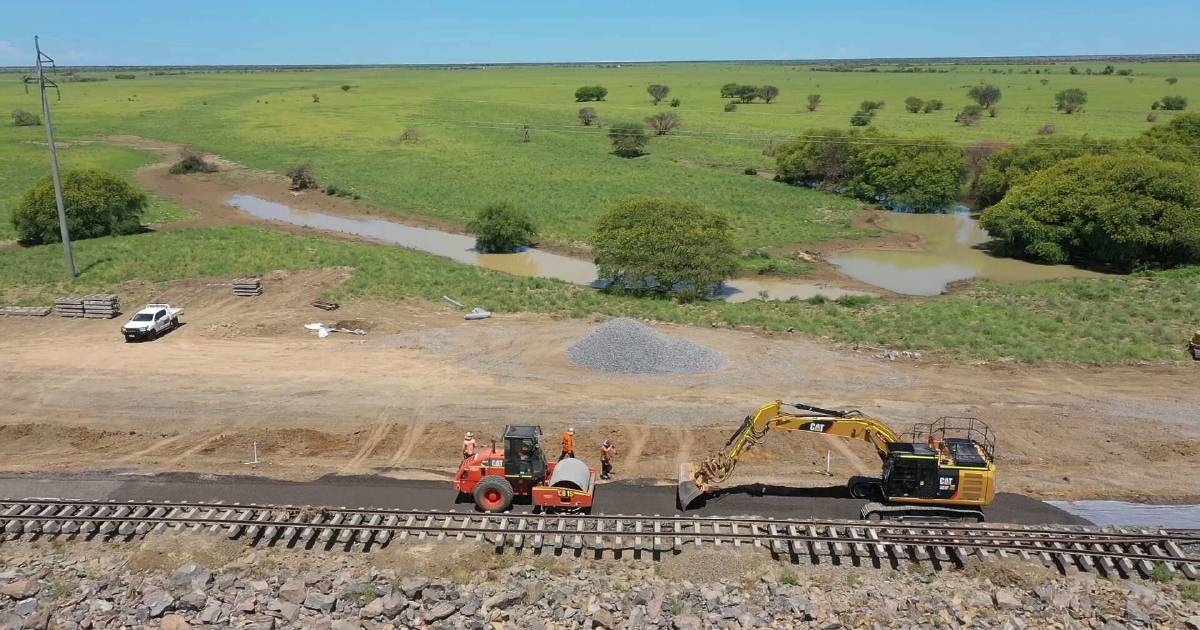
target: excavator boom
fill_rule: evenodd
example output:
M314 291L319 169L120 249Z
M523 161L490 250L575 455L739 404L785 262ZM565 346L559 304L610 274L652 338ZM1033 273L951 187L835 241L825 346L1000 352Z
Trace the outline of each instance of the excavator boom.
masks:
M800 403L786 403L777 400L762 406L751 416L747 416L738 430L733 433L722 450L709 456L694 469L685 464L681 465L678 495L680 508L684 509L731 475L741 455L765 438L767 432L773 429L808 431L864 440L872 444L882 458L887 454L887 444L898 440L896 433L887 425L856 410L850 411L831 410ZM785 406L792 408L794 412L782 411Z
M855 410L832 410L805 404L774 401L761 407L730 436L724 447L695 466L681 465L678 490L679 508L686 509L730 476L744 453L763 440L771 430L805 431L862 440L872 445L881 459L883 478L857 477L850 480L851 492L856 497L877 496L890 503L919 504L909 509L879 506L874 512L896 516L962 512L982 518L978 508L991 502L994 485L994 439L984 423L971 419L964 436L952 437L946 431L965 428L948 426L946 417L930 424L921 441L906 442L886 423Z

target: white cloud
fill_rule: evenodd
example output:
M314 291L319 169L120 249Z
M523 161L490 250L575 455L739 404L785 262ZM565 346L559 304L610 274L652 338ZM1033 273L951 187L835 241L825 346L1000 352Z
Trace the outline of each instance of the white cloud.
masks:
M26 55L25 52L19 49L9 41L0 40L0 65L19 65Z

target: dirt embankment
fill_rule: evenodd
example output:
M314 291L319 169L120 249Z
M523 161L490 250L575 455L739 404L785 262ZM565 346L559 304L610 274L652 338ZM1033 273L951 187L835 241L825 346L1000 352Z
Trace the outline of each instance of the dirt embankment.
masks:
M968 367L886 361L826 347L793 335L667 326L659 329L722 351L727 365L713 374L646 376L599 374L570 365L565 349L589 331L593 323L516 315L469 323L449 305L352 303L331 314L308 306L312 299L347 278L349 269L270 274L260 298L236 298L215 279L181 282L151 296L131 289L121 295L126 306L150 299L185 305L187 325L152 343L125 345L118 331L120 321L10 318L0 321L0 471L116 469L245 473L255 441L265 462L253 472L285 478L310 478L329 473L380 473L398 476L444 478L455 467L462 432L475 430L484 446L509 423L541 424L552 452L563 429L577 428L579 454L594 461L603 438L613 438L619 450L617 470L621 477L676 478L678 467L722 446L743 416L776 397L840 408L858 407L902 429L941 416L974 416L989 422L999 437L1000 490L1063 498L1101 497L1195 502L1200 496L1192 474L1200 465L1199 374L1192 365L1100 368L1007 366ZM734 480L828 487L832 479L822 474L827 451L832 454L834 480L878 470L878 460L867 444L779 432L749 455ZM335 335L321 341L302 324L353 320L368 336Z

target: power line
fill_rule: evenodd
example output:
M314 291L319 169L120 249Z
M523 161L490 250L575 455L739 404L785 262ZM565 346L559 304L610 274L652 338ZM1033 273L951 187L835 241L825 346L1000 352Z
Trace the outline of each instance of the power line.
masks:
M926 142L903 138L852 138L841 136L781 132L770 134L754 134L699 131L676 129L669 133L673 136L708 140L784 141L798 139L835 141L839 144L858 145L931 147L953 146L967 148L989 140ZM554 133L567 133L596 135L604 132L604 128L567 125L539 125L520 122L452 120L448 119L410 118L406 122L420 125L510 131L519 131L526 127L535 130L542 130ZM1060 141L1044 140L1038 142L1038 147L1053 148L1087 148L1095 145L1077 141ZM1188 143L1149 143L1141 146L1160 147L1182 146L1195 148L1200 146Z
M55 82L45 77L43 62L49 63L54 69L54 60L40 50L39 38L35 35L35 77L26 76L22 78L28 92L29 83L38 83L50 155L52 175L61 235L64 251L66 269L69 278L75 278L77 274L69 232L63 194L49 101L46 92L47 85L53 87L61 101L61 92Z

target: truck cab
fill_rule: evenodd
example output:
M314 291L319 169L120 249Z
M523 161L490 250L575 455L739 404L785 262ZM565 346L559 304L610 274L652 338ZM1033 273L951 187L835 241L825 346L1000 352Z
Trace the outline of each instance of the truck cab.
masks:
M126 342L150 340L154 339L179 325L179 316L183 313L183 308L176 308L166 304L156 304L152 303L137 312L121 329Z

